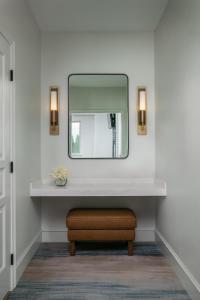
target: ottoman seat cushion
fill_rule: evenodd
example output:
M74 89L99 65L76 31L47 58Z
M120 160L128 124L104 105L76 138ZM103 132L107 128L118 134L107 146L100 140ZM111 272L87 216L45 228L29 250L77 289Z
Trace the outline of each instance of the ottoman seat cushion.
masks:
M69 230L109 230L113 230L117 229L118 230L135 229L137 224L136 223L136 216L131 210L127 209L111 209L105 208L107 209L77 209L71 210L67 217L66 224Z

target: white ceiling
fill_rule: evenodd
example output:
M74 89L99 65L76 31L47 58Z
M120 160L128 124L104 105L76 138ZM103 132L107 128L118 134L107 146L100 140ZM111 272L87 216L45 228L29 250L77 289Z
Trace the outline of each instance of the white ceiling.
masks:
M32 12L39 26L42 31L118 31L151 31L155 30L166 7L168 0L27 0L30 6Z

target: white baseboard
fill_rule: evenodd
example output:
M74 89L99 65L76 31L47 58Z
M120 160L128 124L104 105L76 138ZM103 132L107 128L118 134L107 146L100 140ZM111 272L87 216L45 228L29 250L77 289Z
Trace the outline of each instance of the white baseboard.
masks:
M49 229L51 230L42 230L42 242L66 242L67 240L67 229L61 230L63 229L59 230ZM139 242L150 242L155 241L155 229L153 228L140 228L136 229L136 241Z
M36 235L32 240L25 250L23 252L19 258L17 259L16 266L16 284L17 284L19 280L22 275L28 264L31 260L33 256L38 248L42 240L42 236L41 232L40 232L36 234Z
M155 232L156 240L159 244L165 256L168 257L173 267L181 282L185 288L188 292L190 296L193 300L199 300L200 298L200 285L193 275L181 259L170 245L163 236L157 229Z

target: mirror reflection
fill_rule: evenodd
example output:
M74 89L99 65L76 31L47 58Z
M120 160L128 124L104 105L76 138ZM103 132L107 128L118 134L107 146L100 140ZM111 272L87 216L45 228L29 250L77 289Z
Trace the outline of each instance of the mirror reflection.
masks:
M75 74L69 76L69 147L68 151L71 158L126 158L128 155L128 79L126 75L122 74Z

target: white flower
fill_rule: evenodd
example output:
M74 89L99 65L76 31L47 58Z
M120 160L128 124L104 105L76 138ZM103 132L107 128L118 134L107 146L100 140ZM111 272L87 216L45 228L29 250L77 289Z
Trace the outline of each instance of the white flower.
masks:
M51 174L50 174L52 178L57 179L66 180L66 179L68 175L68 170L64 167L59 167L55 169L54 169Z

